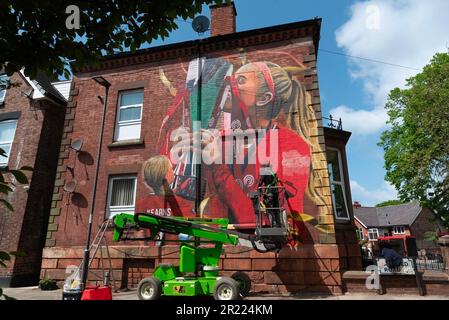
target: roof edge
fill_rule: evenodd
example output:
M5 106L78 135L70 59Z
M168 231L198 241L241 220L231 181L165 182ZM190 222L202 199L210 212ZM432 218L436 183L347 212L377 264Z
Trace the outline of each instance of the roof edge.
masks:
M100 65L103 63L108 64L114 60L125 59L129 59L136 60L136 62L129 62L129 64L138 64L152 62L145 60L141 62L139 57L145 57L145 55L156 54L166 51L174 50L178 49L184 52L179 56L190 56L189 51L192 51L192 55L196 52L198 45L214 47L208 52L223 50L223 48L213 45L222 42L228 42L228 44L235 44L235 40L239 40L250 37L256 37L271 33L298 29L299 30L309 28L304 33L304 37L308 36L313 38L315 50L315 57L318 57L318 49L320 38L322 18L316 18L313 19L261 28L248 30L229 34L219 35L202 39L186 41L163 45L137 50L134 52L122 52L102 57L99 61ZM78 71L73 64L73 68L77 74L88 72L93 72L116 68L114 67L105 67L101 66L96 68L88 66ZM273 37L268 37L262 41L250 45L256 45L287 40L282 38L280 39ZM171 56L164 58L158 56L158 61L174 58L178 58L178 56ZM295 38L301 38L298 36L292 36L287 39ZM121 67L122 65L117 66Z

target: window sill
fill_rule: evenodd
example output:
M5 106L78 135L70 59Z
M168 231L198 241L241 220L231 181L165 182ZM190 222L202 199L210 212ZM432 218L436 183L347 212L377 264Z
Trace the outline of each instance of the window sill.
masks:
M144 146L144 139L142 138L140 139L134 139L130 140L116 141L108 145L108 148L116 148L134 146Z

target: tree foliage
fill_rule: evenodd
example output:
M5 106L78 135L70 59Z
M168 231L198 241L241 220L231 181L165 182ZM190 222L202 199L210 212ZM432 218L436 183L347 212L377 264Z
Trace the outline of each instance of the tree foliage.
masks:
M45 70L49 76L69 75L69 63L76 60L77 67L81 68L87 65L94 65L103 54L110 54L126 50L134 51L142 45L158 38L164 39L172 31L178 28L177 22L178 18L185 19L192 18L201 11L203 3L208 5L226 2L228 0L180 0L160 1L144 0L132 1L110 0L60 0L56 1L40 0L1 0L0 5L0 66L6 63L6 71L8 76L24 67L26 75L33 77L38 70ZM72 22L70 9L66 14L66 7L76 5L79 9L80 22L79 29L68 29L65 24L67 19Z
M375 206L375 207L382 208L380 207L394 206L404 204L404 201L400 200L389 200L380 203Z
M390 129L383 133L379 145L384 148L385 154L386 180L393 184L399 192L400 199L404 201L420 200L421 204L437 211L440 216L446 217L446 221L449 221L449 84L449 54L441 53L434 56L430 64L426 66L421 73L407 80L407 86L404 90L397 88L391 91L386 106L388 112Z

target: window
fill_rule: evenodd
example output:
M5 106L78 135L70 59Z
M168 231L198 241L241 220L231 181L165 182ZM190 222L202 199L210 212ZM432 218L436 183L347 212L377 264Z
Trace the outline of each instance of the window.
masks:
M140 139L141 129L142 112L143 100L143 90L133 90L131 91L124 91L119 94L119 102L117 120L116 130L115 135L115 141L119 141L136 139Z
M356 231L358 239L360 240L364 240L365 239L364 235L364 231L363 228L358 228Z
M344 220L348 220L350 219L348 210L347 206L342 167L341 156L339 151L335 149L328 149L327 154L328 168L331 185L333 205L334 209L334 213L337 219Z
M0 166L6 166L8 163L8 161L11 149L15 134L17 124L17 120L6 120L4 121L0 121L0 147L5 153L5 158L4 156L0 156Z
M134 213L135 206L136 188L136 176L122 176L118 177L111 177L109 182L108 211L109 218L110 218L117 214L122 213Z
M402 235L406 233L405 231L405 227L401 226L396 226L398 227L394 227L393 230L393 234L398 235Z
M377 228L373 228L375 229L369 229L368 234L369 240L376 241L377 241L377 240L379 236L379 232Z
M8 85L9 81L9 77L5 76L7 75L2 74L1 76L0 74L0 103L1 105L4 101L6 93L6 89Z

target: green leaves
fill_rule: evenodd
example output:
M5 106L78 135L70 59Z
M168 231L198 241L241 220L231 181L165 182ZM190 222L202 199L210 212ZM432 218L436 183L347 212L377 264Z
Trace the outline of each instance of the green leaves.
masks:
M170 31L177 28L178 18L189 19L200 13L203 5L220 4L229 0L203 0L191 1L181 0L159 1L119 1L101 0L91 1L69 0L47 1L40 0L28 1L1 0L0 19L2 23L0 30L0 64L8 61L6 71L9 75L20 70L25 67L25 74L34 78L38 70L45 70L49 76L60 75L67 75L70 68L69 61L76 61L76 68L82 68L88 66L99 59L104 52L111 53L126 48L137 50L143 45L149 45L154 39L168 37ZM66 20L71 15L64 13L69 5L75 5L79 7L80 14L79 29L67 29ZM125 30L131 34L124 39L120 30Z
M391 200L383 202L382 202L376 205L375 207L382 208L380 207L394 206L404 204L404 202L400 200Z
M386 106L389 117L390 129L382 134L379 144L385 150L385 157L386 179L398 189L401 200L405 201L418 200L424 205L438 211L441 216L449 217L449 92L449 54L436 54L429 65L424 68L423 72L407 80L407 89L401 89L397 88L391 91Z
M28 184L28 179L24 173L18 170L10 170L10 172L15 178L19 183L24 184Z
M10 261L11 257L9 256L11 255L6 252L2 251L0 251L0 262L6 261Z
M28 184L29 182L27 177L23 171L33 171L33 168L28 166L24 166L19 170L12 170L7 166L5 167L0 167L0 207L2 206L6 207L10 211L14 211L13 206L5 198L15 190L13 189L14 183L9 179L5 179L5 176L12 175L16 181L21 184ZM5 154L4 150L0 148L0 154Z
M4 205L8 210L13 211L14 211L14 209L10 203L6 200L2 199L0 199L0 203Z

